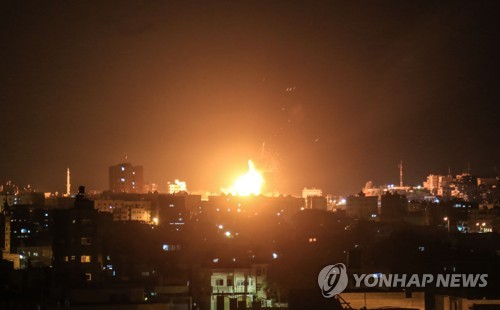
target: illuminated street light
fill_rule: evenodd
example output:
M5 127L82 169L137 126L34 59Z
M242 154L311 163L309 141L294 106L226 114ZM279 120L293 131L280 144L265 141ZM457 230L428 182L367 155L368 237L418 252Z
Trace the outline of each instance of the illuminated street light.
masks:
M450 221L448 217L444 217L443 220L447 222L447 230L449 234L450 231Z

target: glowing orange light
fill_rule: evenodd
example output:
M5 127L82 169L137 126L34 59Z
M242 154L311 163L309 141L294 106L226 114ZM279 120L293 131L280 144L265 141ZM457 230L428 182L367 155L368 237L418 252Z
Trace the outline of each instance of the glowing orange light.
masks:
M261 191L264 184L264 179L260 173L256 170L253 163L250 159L248 162L249 170L247 173L239 177L235 182L228 190L224 191L227 194L237 195L239 196L260 195Z

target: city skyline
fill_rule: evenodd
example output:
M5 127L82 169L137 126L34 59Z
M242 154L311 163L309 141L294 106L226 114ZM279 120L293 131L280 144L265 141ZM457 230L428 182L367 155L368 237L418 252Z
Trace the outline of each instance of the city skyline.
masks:
M499 126L500 1L297 0L205 1L25 1L7 1L0 11L0 211L0 309L39 309L334 310L402 309L435 310L500 309L500 134Z
M271 189L266 185L265 172L254 166L253 162L249 160L247 169L228 183L215 190L199 189L191 190L187 189L189 182L169 179L158 182L151 182L143 180L143 165L138 166L129 162L121 162L108 167L108 186L101 188L90 188L89 191L95 194L102 193L162 193L173 194L180 193L200 195L204 197L211 195L256 196L266 196L270 197L283 195L297 197L305 197L304 192L311 191L320 193L312 196L341 197L357 195L361 192L370 196L376 196L388 192L419 190L423 189L428 190L430 195L449 198L450 193L445 194L435 189L467 177L475 184L497 182L500 176L491 174L481 175L471 173L470 165L460 173L453 173L450 168L446 173L427 172L425 178L413 183L409 182L405 179L403 161L398 165L399 177L398 181L375 182L371 179L360 185L358 189L348 192L323 192L322 188L308 184L303 185L299 192L287 193ZM71 190L70 168L67 167L65 192L51 189L44 191L33 187L27 183L17 183L9 180L0 185L0 191L12 194L15 187L20 192L42 192L65 196L73 196L77 193L77 189Z
M144 165L145 182L164 182L178 178L188 181L192 189L220 190L245 171L249 158L266 173L267 185L283 193L298 193L305 186L315 186L332 193L356 193L369 179L377 184L398 183L398 162L405 162L405 179L410 185L421 181L430 173L463 172L470 163L472 173L480 175L494 175L499 164L497 105L498 41L496 37L498 4L492 2L394 3L387 5L369 2L349 3L319 2L312 4L287 3L205 4L138 3L124 0L118 8L104 3L40 4L22 5L10 2L2 12L0 89L3 112L0 128L6 138L0 158L0 179L30 184L37 189L64 192L66 167L71 167L73 184L85 184L89 188L106 189L108 166L121 162L127 154L130 162Z

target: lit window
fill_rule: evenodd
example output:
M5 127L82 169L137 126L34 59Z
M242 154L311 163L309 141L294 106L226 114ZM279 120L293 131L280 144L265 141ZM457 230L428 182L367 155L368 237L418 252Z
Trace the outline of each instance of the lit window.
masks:
M81 240L81 245L91 245L91 238L87 237L82 237Z
M222 279L216 279L215 284L218 286L223 286L224 284L224 280Z
M81 263L90 263L91 260L91 256L89 255L82 255L81 258Z
M90 273L85 273L85 277L86 281L90 282L92 279L92 274Z
M121 168L121 171L125 171L125 167L123 165Z

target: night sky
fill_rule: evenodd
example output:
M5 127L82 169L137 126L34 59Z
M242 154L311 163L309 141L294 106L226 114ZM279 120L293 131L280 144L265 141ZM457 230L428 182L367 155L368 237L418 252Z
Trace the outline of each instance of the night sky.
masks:
M190 190L218 190L229 185L237 175L247 170L247 159L253 159L259 169L265 170L268 189L297 195L303 187L320 187L327 193L342 194L357 193L368 179L377 184L398 183L398 162L404 160L406 183L419 184L429 173L460 173L470 165L473 174L495 175L496 167L500 168L499 102L500 94L500 1L342 1L233 1L229 2L141 1L10 1L0 9L0 128L3 138L0 156L0 180L28 184L41 191L64 191L66 167L71 167L73 188L83 183L88 189L107 190L107 166L125 161L144 166L145 182L157 182L163 192L167 181L186 180Z

